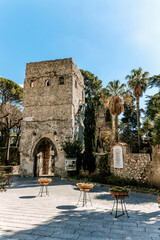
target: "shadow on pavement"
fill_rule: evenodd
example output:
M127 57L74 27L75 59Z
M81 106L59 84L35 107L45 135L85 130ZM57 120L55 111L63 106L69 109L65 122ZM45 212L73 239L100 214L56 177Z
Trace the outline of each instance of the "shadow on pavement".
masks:
M21 196L18 198L23 199L32 199L37 197L35 196Z
M35 226L31 225L31 228L27 230L20 230L15 233L7 232L9 230L3 231L2 239L8 238L7 237L15 239L33 239L31 240L37 239L41 240L43 239L50 240L61 239L61 240L65 239L70 240L74 239L83 240L94 239L98 240L115 239L124 239L128 240L135 239L152 239L153 236L159 238L160 236L159 226L159 222L153 219L160 216L160 212L158 211L151 213L141 213L141 214L137 211L130 212L130 218L127 218L126 215L116 219L108 212L92 210L82 209L78 209L74 210L70 209L67 210L67 207L74 207L72 206L57 206L58 209L66 209L57 213L57 215L50 220L43 223ZM142 228L148 229L142 233ZM30 224L28 221L26 224Z
M76 209L78 207L74 205L61 205L63 206L58 206L55 208L64 210L67 209L65 210L72 209Z

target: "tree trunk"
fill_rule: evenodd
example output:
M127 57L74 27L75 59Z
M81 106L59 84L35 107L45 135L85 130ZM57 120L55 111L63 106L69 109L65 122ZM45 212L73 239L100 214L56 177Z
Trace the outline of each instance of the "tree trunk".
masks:
M118 134L119 136L118 131L118 115L116 115L115 118L115 142L118 143Z
M8 132L7 136L7 140L6 149L6 155L5 164L7 165L9 161L10 145L10 135Z
M112 126L113 138L114 142L118 142L118 134L119 136L118 131L118 115L112 115Z
M115 117L116 116L112 115L112 132L113 136L112 134L112 138L115 142Z
M139 95L136 99L137 111L137 123L138 137L138 142L139 152L140 150L140 136L139 132L140 128L140 119L139 106Z

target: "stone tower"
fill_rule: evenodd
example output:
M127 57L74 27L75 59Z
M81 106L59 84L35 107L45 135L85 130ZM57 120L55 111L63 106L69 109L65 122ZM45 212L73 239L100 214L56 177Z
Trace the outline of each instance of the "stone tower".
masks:
M20 145L21 165L21 169L22 175L31 176L49 175L54 173L61 176L65 174L65 157L63 149L63 145L66 140L70 140L79 139L83 141L83 115L85 98L84 91L84 80L77 66L71 57L67 59L62 59L30 63L26 64L26 76L24 83L23 108L24 108L23 115L21 141Z

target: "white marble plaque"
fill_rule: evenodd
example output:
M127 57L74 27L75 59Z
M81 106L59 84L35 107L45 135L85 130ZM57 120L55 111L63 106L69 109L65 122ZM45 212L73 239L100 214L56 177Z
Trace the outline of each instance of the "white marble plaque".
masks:
M121 146L114 146L113 148L113 152L114 164L114 168L123 168L123 150Z

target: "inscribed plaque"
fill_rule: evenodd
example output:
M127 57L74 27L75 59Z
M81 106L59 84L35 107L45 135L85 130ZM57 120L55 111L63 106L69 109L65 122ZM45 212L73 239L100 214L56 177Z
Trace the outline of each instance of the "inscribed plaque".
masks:
M114 168L123 168L123 151L121 146L114 146L113 149L114 165Z

